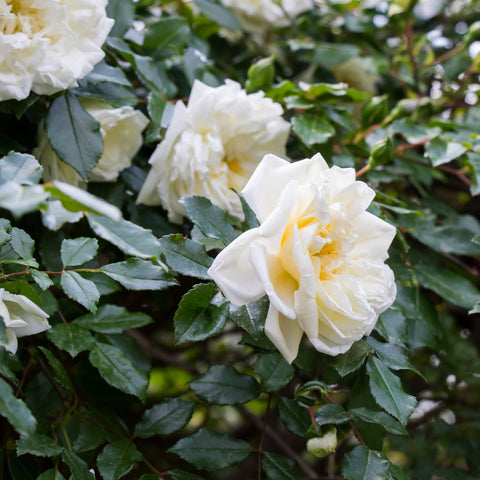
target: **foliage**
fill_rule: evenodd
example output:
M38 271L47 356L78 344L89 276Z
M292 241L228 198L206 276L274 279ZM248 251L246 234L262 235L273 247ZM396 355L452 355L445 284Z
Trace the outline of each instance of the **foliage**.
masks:
M103 47L106 57L76 86L51 96L32 94L26 99L0 101L0 289L29 299L49 314L50 330L21 338L15 355L0 347L0 425L4 447L0 459L0 477L16 480L221 479L253 478L282 479L471 479L480 477L480 378L480 289L480 231L478 199L480 192L480 142L478 97L480 5L475 0L429 1L319 1L284 26L253 33L243 31L233 12L216 0L108 0L107 14L116 21ZM398 229L387 262L395 273L397 292L395 304L381 315L373 332L336 358L319 353L305 340L292 364L286 362L263 332L269 303L266 297L244 306L231 305L206 273L217 253L243 232L259 225L249 206L243 201L244 221L229 216L207 198L192 195L182 201L187 216L181 226L170 223L162 207L138 205L135 200L149 170L148 159L165 134L176 100L188 98L194 79L215 87L232 78L250 93L260 90L282 106L291 128L286 154L294 161L321 153L330 165L356 168L357 176L377 191L369 210ZM105 149L98 122L82 108L81 98L98 98L115 107L132 106L151 120L133 162L114 183L88 183L88 191L58 180L42 182L42 166L33 155L38 127L44 125L55 153L86 180ZM0 314L0 343L6 343L9 327Z

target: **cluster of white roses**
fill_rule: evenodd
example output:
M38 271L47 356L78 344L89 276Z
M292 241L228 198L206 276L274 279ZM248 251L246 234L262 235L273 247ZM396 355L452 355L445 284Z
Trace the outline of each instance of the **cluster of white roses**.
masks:
M203 195L233 216L243 218L241 203L235 191L240 191L257 216L260 226L243 233L216 257L208 272L229 301L242 306L268 294L270 305L265 327L266 334L290 363L296 356L304 332L317 350L333 355L345 352L353 343L372 331L379 315L393 303L396 291L393 273L384 262L396 230L389 224L366 211L375 194L364 182L356 181L354 169L329 168L321 155L293 163L285 161L289 124L282 118L283 108L260 92L248 95L238 83L228 80L216 89L195 80L187 106L181 101L176 103L172 120L164 138L150 158L151 169L139 194L138 203L161 205L167 212L170 221L181 223L185 213L181 201L187 195ZM86 75L103 56L101 46L112 25L105 13L106 0L0 0L0 79L0 100L26 98L30 93L50 94L75 85L76 80ZM91 173L90 181L115 181L120 171L128 167L142 144L142 132L148 122L144 115L130 107L114 108L97 100L81 99L82 105L100 124L104 147L103 155ZM48 329L47 314L25 297L0 290L0 315L3 320L6 341L0 341L9 352L16 352L18 337ZM282 26L292 17L313 6L311 0L241 0L221 0L234 10L246 30L256 31L264 25ZM44 129L39 127L39 144L34 153L44 166L44 180L61 179L77 186L86 186L74 169L58 159L51 147Z
M259 92L248 95L234 81L213 89L196 80L187 106L178 101L164 140L158 146L150 160L152 167L137 200L152 205L161 204L167 211L171 221L180 222L184 214L181 199L187 195L197 194L205 196L232 215L242 217L241 205L232 189L243 189L242 194L257 216L261 226L245 232L218 254L208 273L220 287L228 300L237 305L245 305L267 294L271 302L265 327L266 334L289 362L295 358L304 331L317 350L332 355L346 352L353 343L372 331L379 315L391 305L395 297L396 289L392 270L385 263L389 246L395 234L395 227L366 211L376 193L364 183L356 180L354 170L328 166L320 154L308 159L292 163L283 159L289 126L281 117L283 109Z

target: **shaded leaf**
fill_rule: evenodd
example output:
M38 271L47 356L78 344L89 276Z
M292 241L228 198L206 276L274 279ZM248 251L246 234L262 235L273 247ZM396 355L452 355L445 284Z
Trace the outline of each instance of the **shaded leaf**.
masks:
M190 401L186 401L178 398L167 399L145 411L139 423L135 426L135 430L134 434L142 438L148 438L155 435L169 435L183 428L189 421L193 413L194 403Z
M179 307L174 316L174 327L175 343L180 344L189 341L198 341L206 339L222 330L227 319L228 313L228 304L225 300L218 305L212 303L218 292L218 288L213 284L198 284L185 294L179 304Z
M277 453L264 452L262 459L262 467L268 480L302 480L305 478L298 465L294 460Z
M93 331L109 334L110 333L120 333L132 328L138 328L153 322L151 317L146 314L139 312L130 312L123 307L108 304L100 307L96 314L88 314L76 319L75 324Z
M20 456L28 453L36 456L45 457L52 457L60 455L63 452L64 448L53 440L53 439L45 435L35 434L30 438L22 438L17 440L16 447L17 455Z
M281 397L278 402L280 418L288 430L303 437L305 436L308 429L311 426L312 422L308 409L295 400Z
M320 407L315 413L315 418L316 422L320 425L331 424L341 424L349 421L351 417L349 413L345 410L343 406L338 404L327 404Z
M244 460L252 450L250 445L245 441L233 438L227 434L212 432L205 429L201 429L193 435L181 439L172 447L167 451L175 453L188 462L200 469L211 471L222 469L236 464Z
M100 297L100 294L96 286L93 282L82 277L79 273L72 271L64 271L60 280L60 285L69 298L76 301L92 312L95 312L97 308L96 304Z
M367 362L367 372L370 378L369 385L376 402L389 413L399 420L404 425L406 425L408 418L415 408L417 403L415 397L405 393L403 389L399 378L392 373L384 364L382 361L374 357L370 357Z
M270 353L265 353L258 356L254 364L254 371L259 379L263 390L270 392L279 390L287 385L293 377L294 373L294 368L284 359L282 355L277 352Z
M94 339L91 333L74 324L59 323L53 326L47 333L48 338L59 348L68 352L73 358L82 351L89 350L94 346Z
M95 167L103 153L103 142L100 130L100 123L83 108L74 94L67 90L64 95L56 98L52 103L46 117L46 132L52 147L58 157L76 170L83 180L87 181L91 170Z
M72 452L64 448L62 455L63 460L69 467L74 480L95 480L95 476L90 472L87 463L81 458L73 452Z
M259 385L251 375L240 374L234 368L228 365L214 365L209 368L207 372L189 383L190 386L197 396L211 403L222 405L228 405L245 403L252 400L258 396L260 392Z
M353 480L378 480L388 478L389 463L385 456L379 452L371 450L363 446L357 446L350 452L345 455L344 462L342 468L342 474L346 479Z
M142 455L137 449L134 444L124 440L117 440L117 441L107 444L97 458L97 467L104 480L118 480L129 472L133 467L135 462L141 460Z
M160 290L179 284L176 280L165 272L162 267L146 260L136 259L129 259L125 261L106 265L100 268L101 272L120 283L121 285L130 290Z
M148 378L145 372L135 367L119 348L103 343L96 343L90 352L89 359L93 366L97 368L106 382L124 392L136 396L142 400L145 400L146 390L148 383Z

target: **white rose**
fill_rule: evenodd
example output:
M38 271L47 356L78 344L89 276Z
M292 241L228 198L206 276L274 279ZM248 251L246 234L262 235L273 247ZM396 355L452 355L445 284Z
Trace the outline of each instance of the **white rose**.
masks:
M265 97L263 92L248 94L235 82L227 80L225 84L216 88L210 87L199 81L194 82L188 106L179 101L175 106L172 120L164 139L157 147L150 159L152 167L139 194L138 202L150 205L161 205L167 210L170 221L180 223L185 212L180 200L187 195L203 195L232 215L243 218L240 198L230 189L241 190L264 155L270 152L285 157L285 146L289 131L289 123L282 119L283 110L280 105Z
M267 155L255 171L242 193L259 220L260 226L243 233L217 256L208 272L233 304L242 305L255 301L266 293L271 301L265 325L265 333L290 363L295 358L304 332L317 350L332 355L346 352L353 343L372 331L379 314L388 308L395 299L396 289L393 273L384 263L389 246L396 232L393 226L366 211L376 193L364 183L356 180L354 170L336 167L329 168L321 155L291 164L273 155Z
M255 32L261 32L266 29L285 26L289 24L293 18L305 11L313 8L313 0L220 0L225 6L232 9L241 25L246 31Z
M44 311L29 299L22 295L9 293L2 288L0 291L0 316L2 317L5 327L5 334L8 340L7 344L0 339L0 345L4 347L7 351L13 354L17 351L18 342L17 337L36 334L51 328L46 318L50 317Z
M27 97L31 90L38 94L51 94L77 85L76 80L86 76L105 55L101 48L114 22L106 16L105 6L108 0L0 0L0 100L15 99L20 100Z
M103 153L97 164L90 173L89 182L111 182L116 181L120 172L130 166L133 158L142 145L142 132L148 123L146 116L141 112L129 106L115 108L99 100L82 98L80 101L85 110L100 123L100 130L103 141ZM80 176L71 166L60 160L52 149L43 126L40 126L38 134L38 145L32 153L43 166L43 181L60 180L75 186L84 187L85 183Z

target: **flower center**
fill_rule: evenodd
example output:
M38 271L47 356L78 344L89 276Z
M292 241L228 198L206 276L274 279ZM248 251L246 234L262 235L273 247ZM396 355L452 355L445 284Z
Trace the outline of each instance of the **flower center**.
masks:
M0 0L0 31L6 35L12 35L18 33L23 33L29 36L42 30L44 26L39 17L37 8L32 8L32 0Z

